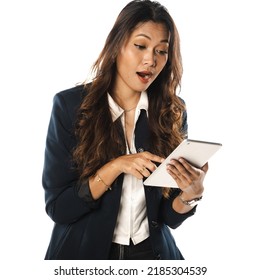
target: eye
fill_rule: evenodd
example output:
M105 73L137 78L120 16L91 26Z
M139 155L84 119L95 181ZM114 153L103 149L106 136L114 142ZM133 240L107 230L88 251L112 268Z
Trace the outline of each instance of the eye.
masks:
M138 49L142 50L145 49L145 46L137 44L134 44L134 46Z
M156 50L156 54L157 52L158 54L164 56L162 55L167 55L168 53L168 51L164 50L158 50L160 49Z

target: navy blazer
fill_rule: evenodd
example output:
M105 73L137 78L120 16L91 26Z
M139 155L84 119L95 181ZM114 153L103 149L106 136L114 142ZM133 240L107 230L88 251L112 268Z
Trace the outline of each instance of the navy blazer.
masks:
M112 190L105 193L102 197L97 200L93 200L87 183L80 185L78 181L78 172L73 168L72 157L72 150L76 144L76 139L74 135L74 128L77 111L84 97L87 93L83 86L79 86L63 91L55 95L52 112L47 135L44 165L42 180L45 193L46 211L55 224L52 233L45 259L70 259L81 260L85 259L100 260L108 259L111 243L119 209L120 200L124 175L122 174L115 180L112 186ZM179 190L174 191L169 199L164 198L162 194L162 188L144 186L146 199L150 236L155 259L184 259L175 243L174 239L169 229L178 227L184 220L195 213L196 208L185 214L176 213L172 208L172 201L178 195ZM186 126L186 118L184 118L184 126Z

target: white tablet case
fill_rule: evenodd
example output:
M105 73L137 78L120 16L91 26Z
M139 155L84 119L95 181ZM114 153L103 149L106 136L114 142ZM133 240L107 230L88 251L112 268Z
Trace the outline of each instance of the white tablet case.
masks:
M169 163L171 159L178 159L181 157L185 159L193 165L200 168L204 165L217 150L219 150L222 144L218 143L202 141L189 139L185 139L160 165L144 182L144 185L150 186L167 187L177 187L177 184L168 172L167 173L166 167Z

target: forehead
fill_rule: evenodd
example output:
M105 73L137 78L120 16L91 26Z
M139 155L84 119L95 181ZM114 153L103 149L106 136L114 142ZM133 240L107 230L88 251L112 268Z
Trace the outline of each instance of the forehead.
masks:
M152 40L157 41L169 41L170 37L169 39L170 35L169 32L164 23L156 23L152 21L148 21L148 22L138 24L135 29L134 29L130 35L130 39L144 35L148 37Z

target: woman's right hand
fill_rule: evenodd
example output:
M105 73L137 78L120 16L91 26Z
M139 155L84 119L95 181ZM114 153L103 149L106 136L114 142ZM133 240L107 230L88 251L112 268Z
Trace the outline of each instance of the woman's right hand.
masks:
M141 178L148 177L156 168L156 166L154 162L159 163L163 163L161 162L165 159L160 157L149 152L145 151L140 153L132 154L121 156L113 160L113 164L119 172L120 174L123 173L130 174L134 176L138 179L143 179Z
M156 168L155 162L161 163L164 159L149 152L142 152L140 153L125 155L121 156L109 162L99 169L96 174L90 178L89 183L90 190L93 198L97 199L103 195L112 184L119 175L123 173L134 175L137 179L141 179L150 175Z

